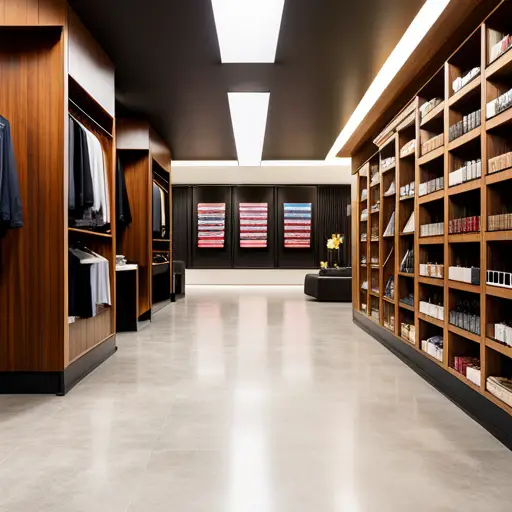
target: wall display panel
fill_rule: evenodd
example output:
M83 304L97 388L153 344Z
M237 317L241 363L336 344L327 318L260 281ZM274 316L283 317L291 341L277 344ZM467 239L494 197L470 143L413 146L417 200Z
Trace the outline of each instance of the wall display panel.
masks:
M192 188L192 209L193 219L191 233L191 266L195 268L232 268L232 192L231 187L213 186L199 186Z
M289 187L278 187L277 192L278 224L278 242L277 257L278 266L284 268L307 268L314 267L319 264L315 255L315 230L317 187L313 186L291 186Z
M190 267L190 252L191 238L190 233L192 222L192 213L191 209L192 199L192 187L178 187L172 186L172 203L173 213L172 218L173 224L172 228L173 238L173 259L177 261L184 261L186 267Z
M311 248L311 242L312 203L284 203L284 244L285 248L298 249Z
M350 185L342 185L340 186L322 186L318 187L317 217L316 225L317 235L316 241L317 251L317 256L320 261L327 261L328 257L326 245L326 241L331 237L333 233L344 235L344 242L341 251L341 264L344 266L351 266L351 231L350 216L347 215L347 208L350 204L351 198L351 189Z
M268 242L267 238L268 226L268 203L239 203L239 220L240 248L267 248Z
M233 266L236 268L274 268L276 264L275 259L275 190L273 187L251 186L240 186L233 188L234 216L234 233L236 233L236 238L234 242L234 255ZM266 217L266 246L262 243L260 247L247 247L251 244L245 244L242 238L242 220L250 220L240 218L250 212L245 211L241 211L241 205L250 204L253 206L261 204L267 206ZM263 242L262 236L259 242ZM265 212L254 212L262 214Z
M210 249L219 248L224 248L225 238L225 217L226 203L199 203L197 206L197 214L198 218L197 225L197 244L198 248Z

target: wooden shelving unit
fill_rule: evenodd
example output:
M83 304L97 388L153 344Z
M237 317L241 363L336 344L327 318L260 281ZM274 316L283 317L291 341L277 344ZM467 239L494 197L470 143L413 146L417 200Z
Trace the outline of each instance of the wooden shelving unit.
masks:
M488 217L512 212L512 167L493 173L488 173L489 159L512 151L512 107L486 120L487 103L512 89L512 48L489 65L490 43L512 33L512 0L503 2L477 30L471 34L435 75L403 109L415 112L413 121L400 131L400 123L393 121L388 124L389 135L384 132L377 135L374 142L378 151L354 172L360 187L366 181L359 171L379 159L388 158L393 150L396 157L396 166L381 174L378 187L380 191L379 241L360 245L360 247L378 245L380 271L379 284L380 326L384 327L385 310L394 314L394 333L396 338L413 346L421 354L510 414L512 409L487 391L485 382L489 376L512 377L512 348L494 340L490 333L496 323L512 321L512 289L486 284L488 270L511 272L512 230L488 231ZM449 312L465 301L480 308L480 335L449 324ZM469 356L480 359L481 385L477 386L454 369L454 357ZM481 125L453 140L449 140L449 127L477 110L481 110ZM454 186L449 186L451 172L481 158L481 176ZM448 279L449 267L458 265L480 268L480 284L471 284ZM444 321L419 313L419 301L427 299L431 295L437 295L444 306ZM480 230L476 232L449 234L450 220L480 215ZM421 350L421 341L435 334L443 334L443 362ZM436 263L444 265L444 278L420 276L419 263ZM420 225L444 222L443 235L420 237ZM416 341L413 345L402 337L400 325L406 318L415 325ZM456 93L452 88L452 82L478 66L481 71ZM400 264L408 248L414 248L414 273L400 271ZM419 197L418 186L442 177L444 182L441 188ZM444 145L421 155L422 144L443 133ZM394 236L383 236L391 209L396 212ZM413 138L417 141L414 153L400 158L400 149ZM394 300L385 297L385 285L392 274L395 284ZM415 181L414 196L401 198L399 188ZM436 97L441 101L423 117L420 112L422 105ZM355 287L364 275L372 289L370 268L360 267ZM414 211L415 233L403 233L404 225ZM384 261L392 248L394 255L392 266L383 268ZM414 308L399 300L414 292ZM395 179L396 194L386 195L390 179ZM375 293L370 291L365 300L374 300ZM386 140L385 146L377 146L378 140ZM365 311L358 309L370 316L372 311L370 307ZM363 224L354 219L359 231ZM372 253L367 247L368 263ZM371 208L370 199L363 207Z

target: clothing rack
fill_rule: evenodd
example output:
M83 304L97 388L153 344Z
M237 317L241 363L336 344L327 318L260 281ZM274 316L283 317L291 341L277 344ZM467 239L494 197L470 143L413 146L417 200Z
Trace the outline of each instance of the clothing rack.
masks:
M79 110L82 114L105 134L111 138L112 138L112 134L102 126L93 118L86 112L75 102L70 98L69 99L69 103L75 108ZM77 122L81 123L81 121L77 119L74 115L69 112L68 111L69 116L75 120Z

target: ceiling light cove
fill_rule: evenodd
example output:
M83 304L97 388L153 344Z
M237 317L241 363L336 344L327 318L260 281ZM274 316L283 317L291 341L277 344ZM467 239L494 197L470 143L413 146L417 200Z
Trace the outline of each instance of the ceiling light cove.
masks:
M274 63L275 59L284 5L284 0L211 0L220 48L222 63Z
M397 45L380 70L349 119L327 156L327 159L335 159L346 144L380 97L426 35L444 11L450 0L427 0Z
M250 93L246 92L240 93L228 93L228 98L239 165L242 166L260 166L262 157L268 110L270 93Z

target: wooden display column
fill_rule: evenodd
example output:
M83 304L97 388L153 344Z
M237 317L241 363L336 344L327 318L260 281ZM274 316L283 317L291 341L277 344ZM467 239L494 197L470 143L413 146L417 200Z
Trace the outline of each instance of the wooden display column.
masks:
M114 67L63 0L26 0L0 2L0 28L10 27L0 31L0 113L9 120L17 165L23 211L23 227L9 232L0 242L0 387L0 393L51 393L64 394L84 376L115 352L115 237L107 234L101 238L86 231L79 233L68 228L68 109L98 135L108 160L107 169L111 185L111 217L115 220L112 164L114 160ZM77 238L108 259L111 267L111 286L112 306L95 318L79 320L70 326L68 318L68 243Z
M169 258L168 272L159 275L169 275L169 301L173 291L172 252L172 206L171 183L171 154L167 146L146 121L127 119L120 119L117 123L117 147L118 155L124 170L127 189L132 215L132 223L127 227L118 233L118 252L124 255L129 261L139 264L139 319L143 320L150 319L154 308L153 297L153 273L162 272L158 265L153 265L153 251L168 252ZM169 237L164 240L153 240L152 219L152 186L155 175L161 186L167 183L169 198L169 206L168 219Z

